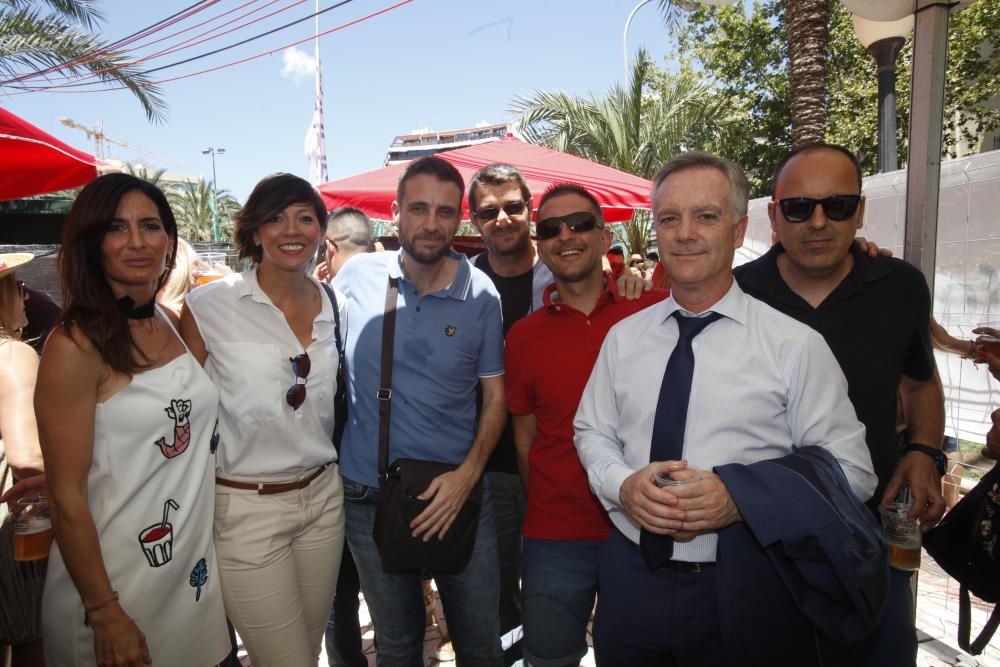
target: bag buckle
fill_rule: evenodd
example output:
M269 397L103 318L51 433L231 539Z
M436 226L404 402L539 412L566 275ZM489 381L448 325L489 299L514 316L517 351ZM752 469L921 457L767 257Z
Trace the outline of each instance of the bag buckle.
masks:
M384 401L389 401L392 395L391 388L379 388L376 393L377 400Z

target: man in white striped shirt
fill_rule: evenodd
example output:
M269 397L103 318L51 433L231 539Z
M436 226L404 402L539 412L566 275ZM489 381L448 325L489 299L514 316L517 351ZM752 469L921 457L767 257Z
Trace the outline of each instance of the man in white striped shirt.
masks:
M616 526L600 558L600 599L593 632L600 665L724 665L713 571L718 530L742 519L727 490L712 468L729 463L748 464L785 455L802 446L825 447L840 464L854 492L862 499L870 498L876 483L862 427L848 398L845 378L823 338L812 329L744 294L734 281L731 268L735 249L741 245L747 223L747 183L740 169L727 160L694 151L672 159L656 175L651 198L660 256L672 278L672 297L618 323L608 334L574 420L575 443L592 488ZM695 317L719 314L691 343L694 362L680 460L650 462L651 440L663 374L680 335L675 313ZM650 569L639 547L641 532L674 537L670 559ZM684 478L683 468L700 470L701 480L669 491L656 485L653 475L671 471Z

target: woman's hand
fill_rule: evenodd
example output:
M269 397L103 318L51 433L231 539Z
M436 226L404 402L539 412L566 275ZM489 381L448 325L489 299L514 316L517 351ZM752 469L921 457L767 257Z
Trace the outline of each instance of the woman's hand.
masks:
M17 482L5 493L0 498L0 503L6 502L11 512L14 512L14 505L18 499L32 493L43 493L48 495L47 479L45 475L41 474L25 478Z
M94 633L95 651L96 660L99 667L139 667L152 664L151 656L147 647L145 637L132 618L128 616L116 601L91 613L88 618Z

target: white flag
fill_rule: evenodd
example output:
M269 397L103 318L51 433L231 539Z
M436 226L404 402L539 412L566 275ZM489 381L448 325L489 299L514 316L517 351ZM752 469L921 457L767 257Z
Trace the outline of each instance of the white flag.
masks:
M312 185L317 186L329 180L327 168L324 126L322 76L322 68L320 59L319 36L319 17L317 14L316 21L315 56L316 66L316 95L314 113L311 124L305 138L304 149L309 161L309 180ZM319 0L316 3L317 13L319 10Z

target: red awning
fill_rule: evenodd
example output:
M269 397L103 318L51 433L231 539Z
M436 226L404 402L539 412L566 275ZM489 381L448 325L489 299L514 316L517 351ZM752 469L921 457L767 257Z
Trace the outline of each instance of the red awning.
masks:
M570 182L582 185L597 198L609 223L631 219L633 209L649 209L650 181L582 158L510 138L437 154L457 167L467 184L477 170L489 164L501 162L516 166L522 173L533 196L534 209L547 188L554 184ZM319 190L329 210L344 206L358 207L374 219L392 220L391 204L394 200L398 180L406 166L405 162L319 185ZM463 200L464 218L468 219L467 202Z
M100 161L85 152L75 149L11 113L0 106L0 200L9 200L71 188L85 184L97 177Z

